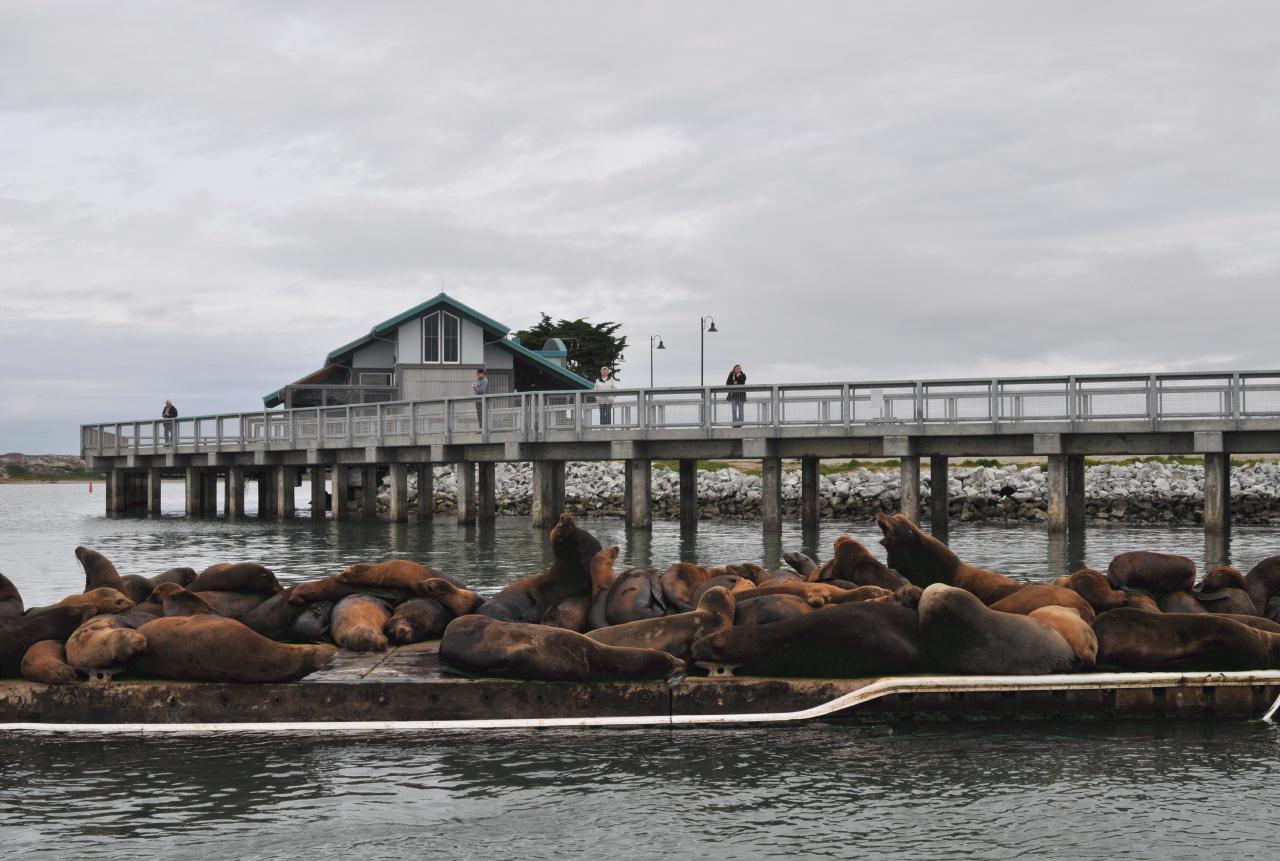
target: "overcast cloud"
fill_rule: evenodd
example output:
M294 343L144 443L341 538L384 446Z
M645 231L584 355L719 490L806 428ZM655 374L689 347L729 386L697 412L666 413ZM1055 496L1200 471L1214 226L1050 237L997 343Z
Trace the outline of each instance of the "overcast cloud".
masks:
M662 334L658 385L698 382L698 315L713 314L721 331L706 340L710 382L741 361L753 382L1276 366L1280 284L1280 8L1271 2L747 3L70 3L5 0L0 11L0 451L74 452L80 422L155 416L168 396L187 414L260 408L262 394L317 368L326 352L442 289L515 328L536 322L538 314L620 321L630 341L623 381L648 382L648 335Z

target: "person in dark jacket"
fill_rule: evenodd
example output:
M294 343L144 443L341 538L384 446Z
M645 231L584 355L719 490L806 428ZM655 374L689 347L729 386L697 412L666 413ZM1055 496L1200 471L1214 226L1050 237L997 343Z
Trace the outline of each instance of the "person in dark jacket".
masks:
M746 392L730 392L727 397L731 404L733 423L734 427L739 427L744 423ZM726 386L745 386L747 378L740 364L736 364L729 373L726 382Z
M170 400L166 399L165 404L162 410L162 418L167 420L163 422L163 429L166 445L171 445L173 437L173 427L174 423L172 420L178 418L178 412Z

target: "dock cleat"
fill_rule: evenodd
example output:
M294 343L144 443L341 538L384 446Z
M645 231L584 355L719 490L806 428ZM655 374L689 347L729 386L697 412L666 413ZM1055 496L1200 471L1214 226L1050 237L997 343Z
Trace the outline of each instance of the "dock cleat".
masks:
M695 662L695 666L706 670L708 677L715 678L734 677L734 670L743 665L739 664L727 664L712 662Z

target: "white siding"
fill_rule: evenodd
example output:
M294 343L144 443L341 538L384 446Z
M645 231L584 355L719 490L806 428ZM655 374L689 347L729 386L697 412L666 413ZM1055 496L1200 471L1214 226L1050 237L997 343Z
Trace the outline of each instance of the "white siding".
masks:
M423 346L422 335L422 321L420 317L406 322L400 325L397 331L398 347L398 364L415 364L421 362Z
M394 344L379 340L375 341L356 350L353 355L352 364L353 368L365 367L370 368L391 368L396 362L396 352Z
M460 327L461 351L460 356L462 364L478 365L484 363L484 331L479 325L459 316Z
M513 369L513 355L510 351L490 342L484 346L484 364L487 370L504 369Z

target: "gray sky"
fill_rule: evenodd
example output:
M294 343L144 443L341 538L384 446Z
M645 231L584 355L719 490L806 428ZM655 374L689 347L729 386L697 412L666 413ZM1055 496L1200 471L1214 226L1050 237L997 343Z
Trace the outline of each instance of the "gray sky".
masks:
M1271 2L747 3L71 3L6 0L0 17L0 451L72 452L80 422L156 416L166 396L186 415L258 408L263 394L318 367L325 353L441 289L516 328L536 321L539 314L620 321L631 341L623 382L648 381L648 334L662 334L657 384L697 384L699 314L714 314L721 332L707 338L709 381L740 361L753 382L1276 366L1280 283L1280 8Z

